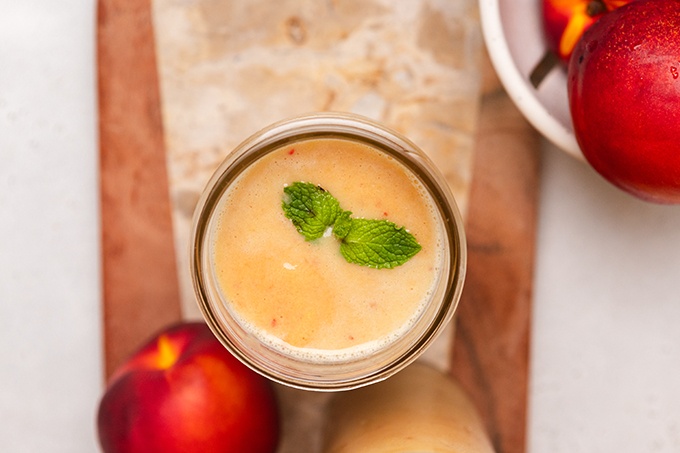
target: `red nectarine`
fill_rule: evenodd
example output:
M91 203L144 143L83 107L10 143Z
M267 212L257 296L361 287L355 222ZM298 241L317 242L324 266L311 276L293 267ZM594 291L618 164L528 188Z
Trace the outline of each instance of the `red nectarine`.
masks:
M271 453L275 451L278 440L278 416L276 399L270 382L243 365L222 346L204 323L184 323L169 328L158 335L142 348L112 376L99 406L98 419L98 432L101 445L106 453L238 452Z
M549 47L563 62L567 63L577 42L585 31L604 14L633 0L543 0L542 7L544 33Z
M637 0L604 15L586 31L574 50L568 69L568 89L571 115L577 140L584 155L593 168L609 181L626 191L645 200L661 203L680 203L680 0Z

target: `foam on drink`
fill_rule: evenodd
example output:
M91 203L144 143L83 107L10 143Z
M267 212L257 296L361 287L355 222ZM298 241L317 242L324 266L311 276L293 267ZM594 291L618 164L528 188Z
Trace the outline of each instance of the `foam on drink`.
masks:
M253 163L230 184L217 206L218 220L211 234L212 269L225 307L244 329L269 346L283 353L313 362L336 362L370 354L397 340L417 321L439 281L444 253L442 219L425 187L405 166L393 157L366 144L339 138L317 138L293 143L268 153ZM374 269L347 262L340 254L338 240L331 236L307 242L282 212L283 187L296 181L312 182L328 190L353 217L383 218L407 228L422 246L421 251L405 264L392 269Z

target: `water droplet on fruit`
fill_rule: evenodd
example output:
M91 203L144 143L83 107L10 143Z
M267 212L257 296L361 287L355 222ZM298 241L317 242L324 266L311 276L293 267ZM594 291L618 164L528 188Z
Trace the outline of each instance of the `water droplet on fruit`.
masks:
M679 75L678 68L674 66L671 66L670 69L671 75L672 75L674 79L678 79Z

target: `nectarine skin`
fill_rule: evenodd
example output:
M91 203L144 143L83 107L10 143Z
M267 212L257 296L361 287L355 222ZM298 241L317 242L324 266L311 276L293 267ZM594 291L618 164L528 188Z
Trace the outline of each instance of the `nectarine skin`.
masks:
M586 31L574 50L568 66L568 88L570 107L576 138L585 157L595 170L618 187L644 200L667 204L680 204L680 60L680 0L637 0L604 15Z
M183 323L167 329L144 346L112 376L106 391L100 403L98 415L98 431L101 446L106 453L172 453L186 452L219 453L235 452L271 453L276 450L279 432L277 404L271 383L242 364L223 347L203 323Z

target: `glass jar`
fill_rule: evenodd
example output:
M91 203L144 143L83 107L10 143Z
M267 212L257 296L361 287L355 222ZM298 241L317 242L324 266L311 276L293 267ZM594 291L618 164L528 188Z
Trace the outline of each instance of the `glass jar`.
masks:
M194 288L200 308L209 327L228 350L249 367L272 380L295 388L324 391L348 390L385 379L412 363L435 339L451 319L461 295L466 265L466 246L461 216L447 184L428 157L412 143L397 133L365 118L350 114L316 113L280 122L263 129L246 140L227 156L209 181L198 203L193 222L190 264ZM237 272L241 264L231 249L214 245L224 218L234 219L243 214L231 213L225 201L239 182L267 157L283 150L293 158L297 146L303 147L326 140L338 140L368 147L391 162L396 162L430 200L432 216L440 232L438 269L427 297L406 327L389 336L389 340L330 351L322 348L289 347L284 341L262 332L240 314L231 296L227 297L220 279L223 271L216 269L216 250L229 262L233 254L233 266L229 272ZM287 323L304 323L316 312L314 308L287 318ZM264 283L271 275L254 263L248 269ZM272 297L287 293L285 282L272 290ZM261 262L280 259L281 252L273 250ZM347 171L341 177L349 183L354 183L355 171ZM245 305L251 308L266 302L259 299L246 301ZM278 169L272 166L261 174L275 175ZM316 307L323 312L325 300L321 297ZM283 262L285 268L292 270L298 265ZM272 317L272 330L279 318ZM399 193L390 196L399 201ZM376 179L386 177L380 172ZM392 272L388 268L377 272ZM323 155L330 157L332 150ZM263 229L256 225L248 228Z

